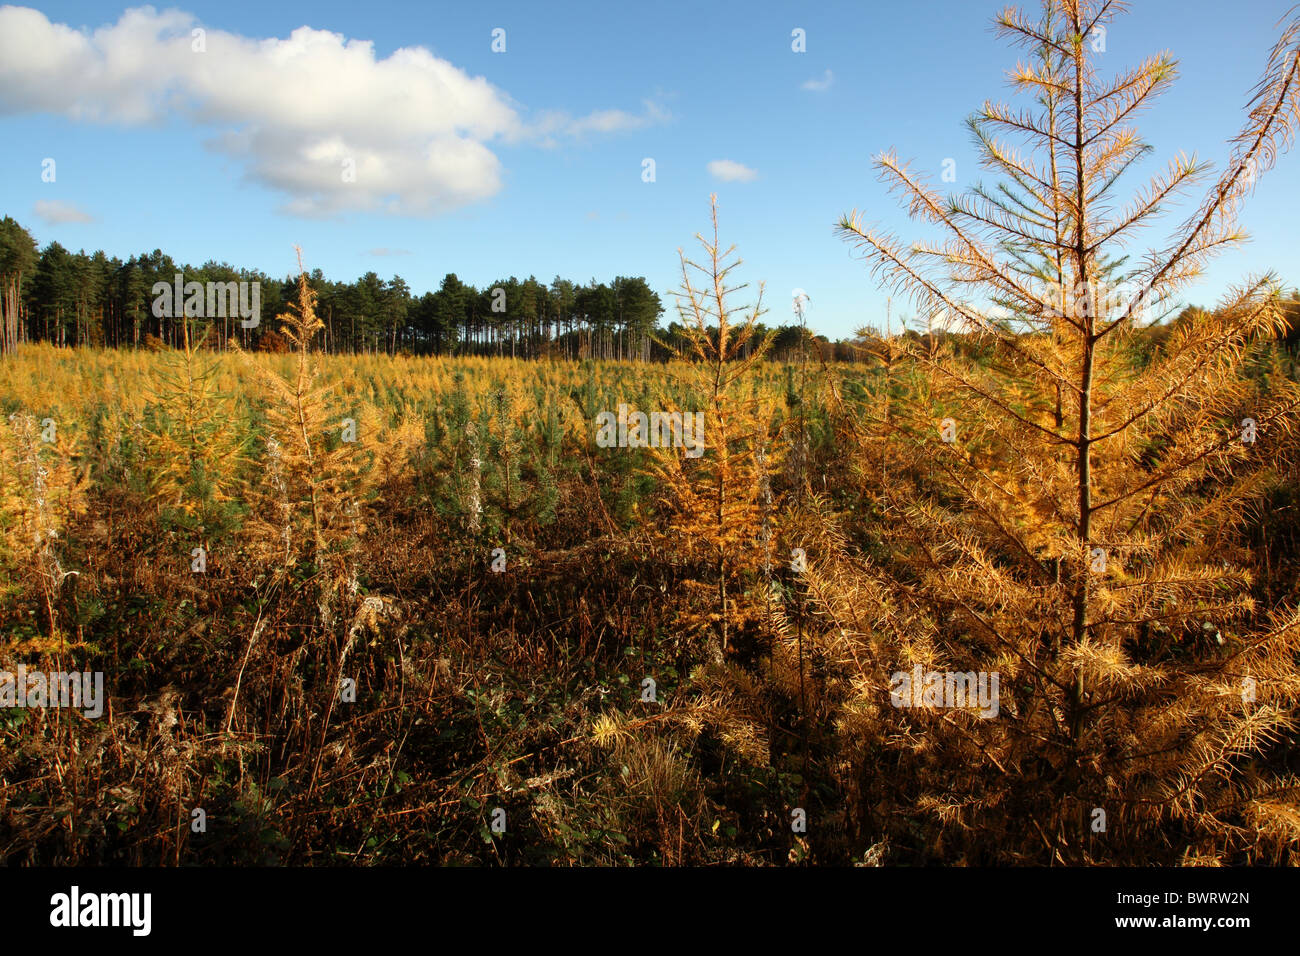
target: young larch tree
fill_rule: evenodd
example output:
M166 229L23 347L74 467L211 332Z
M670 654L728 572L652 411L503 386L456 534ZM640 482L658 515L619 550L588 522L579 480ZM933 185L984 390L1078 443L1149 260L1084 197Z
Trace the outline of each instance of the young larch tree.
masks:
M709 567L713 581L693 583L714 590L714 599L703 604L722 651L728 649L730 628L745 617L738 603L739 590L754 584L754 574L764 563L758 451L768 445L772 410L745 393L743 387L770 345L771 334L762 335L755 324L763 313L761 285L754 306L735 306L733 297L746 286L729 284L729 277L742 260L733 257L735 246L723 250L718 235L716 195L711 197L713 240L696 235L707 257L701 265L681 254L682 286L678 294L684 347L672 350L688 365L694 392L703 402L704 434L693 438L705 446L689 457L680 448L659 449L654 469L671 493L673 509L666 525L670 536ZM768 451L762 468L772 469L774 452Z
M1111 77L1099 71L1098 39L1127 4L1113 0L1045 0L1037 17L1009 7L997 19L998 32L1032 53L1012 71L1012 86L1032 100L1024 108L988 102L969 120L982 163L999 181L944 198L890 152L877 159L881 179L902 196L910 216L944 237L909 245L850 214L838 226L886 286L979 345L984 357L972 361L950 349L910 348L908 358L943 385L944 409L922 393L890 419L890 480L874 484L895 559L880 566L843 549L820 564L822 608L845 669L846 732L878 736L903 753L888 804L932 810L939 839L954 839L970 815L997 807L1007 838L970 849L1002 858L1079 862L1116 855L1122 843L1150 862L1282 853L1296 836L1295 780L1250 761L1294 724L1300 615L1294 607L1259 607L1237 537L1247 504L1276 480L1273 460L1289 443L1300 397L1291 383L1262 389L1241 373L1244 361L1285 325L1277 280L1271 274L1250 278L1210 313L1178 325L1164 349L1146 364L1135 357L1135 334L1165 315L1214 254L1245 240L1236 220L1241 203L1291 140L1300 114L1300 18L1282 29L1222 173L1193 157L1179 156L1124 203L1120 184L1150 152L1131 121L1175 80L1175 61L1161 53ZM1001 672L1002 705L997 719L875 707L866 699L894 672L915 666ZM1210 180L1195 212L1131 267L1127 264L1143 230L1168 227L1167 205ZM877 436L865 467L883 467Z

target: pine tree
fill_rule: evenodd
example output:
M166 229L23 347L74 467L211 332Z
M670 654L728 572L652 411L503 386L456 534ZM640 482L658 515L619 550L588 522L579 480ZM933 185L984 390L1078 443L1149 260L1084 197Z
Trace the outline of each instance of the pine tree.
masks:
M522 402L517 385L513 381L496 385L491 392L491 415L487 429L487 445L493 466L490 487L501 515L505 541L508 547L512 540L512 526L521 515L528 493L522 479L520 466L524 450L524 433L518 420L523 414Z
M15 351L19 341L25 337L22 323L23 279L32 273L38 260L35 241L27 230L7 215L0 223L0 354L9 355Z
M287 572L301 561L306 561L305 573L314 584L321 623L329 629L337 619L337 599L342 588L355 593L355 577L346 553L360 528L359 478L363 467L361 442L347 432L357 421L333 402L333 386L319 384L320 371L312 343L324 326L315 311L315 294L300 263L297 301L278 317L282 333L292 343L290 373L286 378L244 353L232 339L231 347L241 355L267 387L271 398L266 409L267 481L260 494L261 508L251 527L259 555L283 553L281 570Z
M769 448L763 468L770 472L777 456L768 434L774 411L744 393L746 383L770 345L771 335L760 336L755 328L762 309L762 285L753 307L735 307L732 297L747 285L728 286L729 276L741 263L733 246L723 251L718 238L716 195L711 197L713 239L696 234L706 256L703 266L680 254L683 280L678 296L684 345L674 353L687 363L693 393L704 401L704 449L700 457L689 457L684 449L658 449L654 470L672 496L667 531L676 548L708 566L713 581L692 583L701 590L711 588L714 594L694 623L706 622L713 628L721 651L727 651L733 617L742 622L744 606L737 606L745 588L752 587L767 555L760 538L763 529L762 480L756 454L763 447ZM704 281L697 286L692 273L701 273ZM695 409L683 409L683 419Z
M1165 204L1207 177L1209 165L1181 155L1123 206L1117 193L1124 172L1149 152L1129 121L1174 80L1175 63L1160 54L1110 79L1097 74L1093 40L1125 6L1112 0L1046 0L1037 19L1010 8L998 18L999 33L1029 47L1034 59L1013 73L1013 86L1034 99L1026 109L988 103L970 120L984 166L999 176L998 186L943 198L890 152L876 162L883 180L902 195L913 218L944 231L947 241L906 244L847 215L838 226L888 287L979 343L984 361L913 346L906 355L938 388L912 390L891 408L889 474L872 480L892 561L867 560L842 543L816 573L827 646L842 668L843 728L856 748L881 739L898 761L873 827L894 831L900 796L932 814L934 837L970 847L962 827L996 813L1008 832L981 849L992 858L1080 861L1107 857L1126 841L1139 859L1154 861L1279 852L1295 839L1295 778L1251 762L1295 724L1300 612L1257 606L1236 537L1245 505L1272 481L1273 459L1295 425L1299 396L1290 384L1261 392L1240 373L1251 352L1283 327L1275 277L1250 278L1207 315L1181 325L1155 360L1144 366L1134 356L1135 335L1163 313L1216 252L1243 241L1235 220L1242 201L1288 143L1300 117L1300 19L1290 24L1274 47L1229 161L1190 218L1131 269L1119 262L1140 229L1161 225ZM1001 712L996 720L879 705L891 675L917 666L927 671L1001 672ZM1096 829L1098 809L1109 815L1108 836Z
M197 343L191 341L189 322L183 322L182 350L167 353L152 370L157 383L154 387L155 404L148 434L148 458L154 463L153 496L167 521L194 535L193 543L210 550L212 538L221 538L235 529L242 508L246 439L234 400L217 392L216 380L223 366L213 354L205 358L202 350L210 332L206 328Z

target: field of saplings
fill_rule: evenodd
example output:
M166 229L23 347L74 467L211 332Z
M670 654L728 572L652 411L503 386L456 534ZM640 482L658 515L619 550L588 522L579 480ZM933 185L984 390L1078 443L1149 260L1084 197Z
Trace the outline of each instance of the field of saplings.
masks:
M858 364L765 360L744 325L700 335L693 358L662 364L321 355L313 349L311 290L304 277L299 312L285 318L295 351L274 355L190 348L124 352L26 345L8 359L0 392L0 674L0 857L15 863L863 864L1113 862L1295 862L1296 811L1289 703L1296 693L1296 439L1282 418L1295 396L1286 344L1258 337L1242 346L1224 407L1201 408L1173 442L1137 432L1096 463L1099 493L1132 498L1085 555L1069 544L1068 462L1057 445L1000 422L990 389L1019 394L1015 412L1051 427L1060 406L1009 381L1015 356L996 342L950 335L863 339ZM1186 359L1186 320L1134 340L1112 358L1116 387L1130 388ZM1203 445L1185 480L1152 483L1202 431L1236 440ZM1088 574L1087 638L1068 640L1079 574ZM1234 422L1255 419L1249 443Z

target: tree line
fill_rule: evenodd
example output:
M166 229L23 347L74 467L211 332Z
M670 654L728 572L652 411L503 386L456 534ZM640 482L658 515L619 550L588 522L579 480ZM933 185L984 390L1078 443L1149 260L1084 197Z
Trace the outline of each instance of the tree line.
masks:
M479 289L448 272L437 290L416 297L400 274L386 281L371 270L352 282L330 281L318 268L309 275L323 323L321 347L328 352L433 355L493 355L523 358L610 359L663 362L686 344L687 329L676 320L663 325L664 304L643 277L616 276L611 282L578 283L556 276L548 286L531 275L524 281L512 276ZM40 249L31 233L11 216L0 219L0 355L24 341L46 341L57 345L141 348L182 346L183 329L179 318L153 314L154 283L172 284L179 273L189 282L259 282L261 321L245 329L236 316L191 319L190 332L198 336L204 324L210 325L209 343L221 349L235 336L244 348L279 351L288 347L276 321L295 294L296 276L273 278L263 272L210 261L198 267L180 263L158 249L122 260L102 252L72 252L55 241ZM820 361L863 361L875 353L870 341L883 337L874 330L835 342L790 323L774 326L768 357L786 361L799 352L802 337L807 339L809 358ZM921 332L916 327L902 331L900 344L949 339L949 332ZM1297 319L1283 337L1292 351L1300 351L1300 323ZM1153 344L1162 339L1161 326L1147 333ZM770 327L757 322L756 340L766 335Z
M614 359L656 361L668 358L683 335L679 323L660 324L664 304L642 276L618 276L608 283L593 279L584 284L556 276L549 285L532 276L522 280L512 276L479 288L448 272L437 290L416 297L400 274L386 280L371 270L352 282L330 281L318 268L309 275L324 325L321 345L328 352ZM201 283L257 282L260 287L260 320L246 329L236 316L191 317L191 334L210 326L209 341L221 349L235 336L243 347L276 351L286 347L275 317L283 313L294 293L296 277L274 278L263 272L209 260L198 267L179 263L159 249L122 259L103 253L73 252L53 241L40 250L31 232L10 216L0 220L0 355L24 341L43 341L62 346L138 347L181 346L184 330L180 316L154 314L155 283L173 284L176 275ZM774 351L783 353L799 346L799 326L778 328Z

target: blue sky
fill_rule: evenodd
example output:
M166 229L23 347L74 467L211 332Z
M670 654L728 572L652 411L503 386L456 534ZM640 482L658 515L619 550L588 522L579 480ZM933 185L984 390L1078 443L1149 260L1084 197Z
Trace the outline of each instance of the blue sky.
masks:
M480 286L507 275L587 279L644 274L670 309L680 278L677 248L695 252L694 233L708 228L708 193L718 192L722 238L740 249L740 281L767 281L768 323L789 322L792 289L807 290L809 324L834 338L883 319L884 295L832 229L839 216L855 208L904 236L920 236L875 177L871 157L890 147L937 179L944 158L955 159L958 189L983 178L962 120L986 99L1008 99L1005 74L1021 55L991 33L998 3L981 0L918 0L908 3L582 3L202 2L123 15L131 8L100 2L50 2L0 14L0 140L0 211L26 224L40 241L125 256L159 247L181 261L222 260L284 276L294 269L293 244L302 244L307 266L349 281L367 271L403 276L416 294L435 288L447 271ZM1180 60L1180 80L1139 123L1161 166L1180 150L1222 163L1289 0L1142 0L1108 30L1103 65L1118 69L1165 48ZM1300 285L1300 149L1263 177L1242 218L1254 242L1217 260L1190 300L1208 304L1247 272L1273 269ZM284 41L303 26L374 44L348 53L329 37L298 35L315 54L293 78L279 83ZM206 59L196 62L189 41L162 46L159 37L190 36L193 26L206 30ZM356 160L357 182L339 187L340 156ZM717 176L719 160L753 171L748 181ZM42 159L57 161L55 182L41 182ZM806 53L790 49L794 28L806 31ZM505 29L505 53L491 51L493 29ZM655 160L655 182L642 182L643 159ZM81 39L46 24L84 32Z

